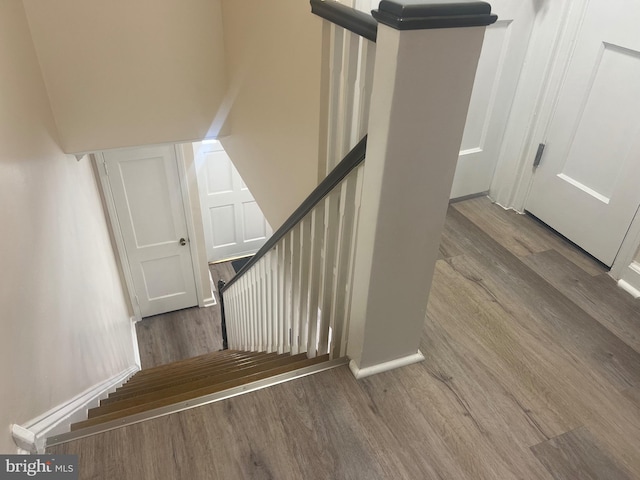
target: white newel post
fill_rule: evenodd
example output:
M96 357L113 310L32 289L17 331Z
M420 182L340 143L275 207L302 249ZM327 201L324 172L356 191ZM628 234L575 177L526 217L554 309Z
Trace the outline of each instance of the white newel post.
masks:
M383 0L373 14L379 23L361 207L358 228L347 353L353 373L358 378L423 360L419 347L430 288L477 65L486 26L496 21L489 4L482 2L449 2L433 3Z

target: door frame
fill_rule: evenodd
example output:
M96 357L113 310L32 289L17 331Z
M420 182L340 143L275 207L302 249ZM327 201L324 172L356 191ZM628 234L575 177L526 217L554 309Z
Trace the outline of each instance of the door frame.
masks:
M126 250L122 230L119 222L108 175L106 171L103 151L91 153L91 158L94 163L95 170L98 174L100 188L104 196L110 226L112 230L116 245L116 252L121 265L126 289L136 322L142 320L142 315L136 294L128 256ZM189 246L196 291L196 295L199 307L212 306L216 301L210 302L211 298L205 298L201 277L201 271L198 261L198 249L195 241L196 237L191 201L189 195L188 174L181 149L177 144L170 144L174 151L179 175L180 189L189 240ZM128 150L137 148L136 146L111 150ZM155 144L147 146L159 146L164 144Z
M589 0L561 0L547 3L548 11L536 19L525 64L517 90L489 195L494 201L504 208L524 212L534 176L532 165L539 143L545 143L547 135L567 72ZM619 280L632 262L640 244L640 211L635 215L609 273L615 280Z

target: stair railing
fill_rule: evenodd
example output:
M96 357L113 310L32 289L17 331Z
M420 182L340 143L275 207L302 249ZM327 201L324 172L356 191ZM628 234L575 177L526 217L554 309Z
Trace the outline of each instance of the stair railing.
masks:
M312 13L322 18L322 39L323 45L321 79L321 84L324 88L321 101L321 147L320 152L321 176L328 174L335 166L367 132L375 52L378 25L373 16L335 1L311 0Z
M352 263L354 258L355 236L360 200L358 178L366 150L366 136L344 158L238 273L226 283L218 283L223 311L223 333L228 331L228 339L223 340L232 349L298 354L305 352L311 357L329 353L332 359L343 355L345 346L347 326L343 320L347 317Z
M246 265L227 283L218 284L221 298L223 342L225 348L255 351L305 353L310 357L327 354L332 358L344 356L346 348L353 266L363 169L366 147L366 126L368 118L378 22L370 15L334 1L311 0L312 12L323 19L323 33L322 84L326 87L322 97L320 165L324 164L321 183Z
M372 14L379 23L378 29L367 15L334 1L311 0L313 12L324 18L322 95L327 101L322 111L319 174L324 180L255 256L230 282L222 287L229 347L243 350L306 353L310 357L328 353L332 358L348 355L352 372L358 378L423 360L419 346L431 283L474 79L486 27L497 20L488 3L480 1L458 2L443 1L383 0ZM366 172L363 167L367 137L351 148L366 126L369 142ZM345 158L332 169L334 160L350 149ZM379 43L373 61L373 38ZM389 282L388 277L404 280Z

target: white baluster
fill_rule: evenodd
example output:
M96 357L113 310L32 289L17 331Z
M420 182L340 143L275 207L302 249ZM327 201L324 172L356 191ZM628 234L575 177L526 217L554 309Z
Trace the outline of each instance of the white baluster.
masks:
M293 299L290 319L291 325L291 353L295 354L299 353L301 326L302 298L302 278L301 271L302 263L301 259L303 222L301 222L292 230L291 257L291 270L292 274L291 281L291 291Z
M250 310L251 306L248 293L250 288L249 283L249 275L246 274L241 277L239 282L241 285L242 294L241 292L241 300L243 307L243 316L241 324L241 334L242 340L241 344L243 350L250 350L250 345L249 336L247 330L247 324L250 319Z
M299 323L299 344L300 352L307 352L309 333L310 312L309 307L310 278L312 249L312 241L311 230L312 220L311 215L307 215L302 222L300 259L301 263L300 268L300 293L301 297Z
M292 245L294 238L294 234L292 230L285 236L285 247L283 253L283 263L284 267L283 278L283 332L282 343L284 352L291 352L291 339L292 317L294 301L293 291L294 285L292 267Z
M341 190L338 185L327 197L325 202L324 237L324 253L322 261L322 278L320 288L320 296L319 307L321 314L318 330L318 355L323 355L329 352L329 332L330 326L333 322L332 311L331 307L334 294L333 289L335 274L335 265L339 214L340 206L340 196Z
M284 278L286 267L284 254L286 247L288 235L285 235L280 241L276 248L277 255L276 256L275 266L277 274L277 284L278 286L276 296L276 315L278 328L277 330L276 343L278 354L283 354L285 345L284 338L284 324L285 326L284 310L286 295L285 293Z
M318 332L318 325L321 314L319 311L319 292L322 281L322 259L324 247L324 223L325 199L318 203L311 213L311 219L312 229L311 234L310 257L309 288L308 292L309 304L308 314L309 330L307 344L307 353L310 358L317 356Z

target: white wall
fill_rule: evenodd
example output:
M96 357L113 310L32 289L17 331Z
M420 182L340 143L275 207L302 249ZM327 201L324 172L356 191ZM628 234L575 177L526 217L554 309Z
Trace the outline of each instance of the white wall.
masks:
M88 159L78 162L73 157L64 155L57 143L57 134L22 3L18 0L3 0L0 4L0 169L0 312L0 380L3 386L0 401L0 452L16 452L8 429L10 423L23 423L134 364L134 358L129 317L95 180Z
M222 6L228 79L230 87L225 107L231 109L227 127L230 135L219 139L259 204L269 223L276 230L317 184L320 104L321 30L321 19L311 14L309 2L298 0L280 0L274 3L261 0L222 0Z
M24 0L29 21L64 152L80 152L147 144L176 142L200 139L216 133L215 118L226 88L224 69L220 0L85 0Z

